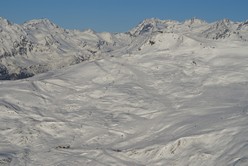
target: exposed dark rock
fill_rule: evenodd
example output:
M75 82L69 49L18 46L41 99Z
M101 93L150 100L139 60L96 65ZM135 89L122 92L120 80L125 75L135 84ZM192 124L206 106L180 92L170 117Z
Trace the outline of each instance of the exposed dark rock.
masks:
M5 66L1 64L0 65L0 80L5 80L9 79L9 74L7 69L6 66Z

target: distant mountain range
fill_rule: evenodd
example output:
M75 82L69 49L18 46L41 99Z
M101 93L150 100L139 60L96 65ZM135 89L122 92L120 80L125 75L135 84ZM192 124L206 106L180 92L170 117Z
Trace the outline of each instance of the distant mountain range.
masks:
M51 70L58 69L82 62L88 60L98 59L104 56L122 56L118 54L129 54L138 51L150 51L154 49L158 50L177 49L181 47L191 47L192 45L204 48L214 48L214 42L239 42L242 44L248 44L248 21L240 22L236 22L226 19L211 23L206 22L195 18L181 22L168 20L150 19L145 20L128 32L122 33L108 33L110 32L98 33L90 29L84 31L64 29L53 23L47 19L42 19L32 20L20 25L12 23L4 18L0 18L0 80L19 79L30 77L36 74L45 72Z

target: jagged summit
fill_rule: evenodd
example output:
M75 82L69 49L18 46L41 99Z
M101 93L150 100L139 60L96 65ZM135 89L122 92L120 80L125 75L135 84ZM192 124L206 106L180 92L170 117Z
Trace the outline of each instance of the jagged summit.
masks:
M51 29L59 28L60 27L48 19L46 18L43 19L36 19L25 22L23 25L24 28L28 29L37 28L35 29L39 28L38 29L44 28Z
M146 19L137 25L137 26L130 30L130 34L134 36L142 35L145 34L149 34L153 32L159 31L172 32L182 32L182 33L190 31L199 28L201 32L206 31L207 31L211 29L217 29L221 30L230 29L237 29L237 25L240 24L240 29L239 27L240 30L244 23L240 23L231 21L232 20L226 19L221 20L211 23L209 23L203 20L194 17L194 18L186 20L182 22L171 20L161 20L156 18Z
M152 18L150 19L146 19L143 21L130 31L131 34L135 36L144 34L148 33L148 34L155 31L159 31L165 29L169 26L172 25L176 25L180 23L178 21L170 20L161 20L156 18Z
M214 27L217 29L229 28L235 23L228 19L224 19L219 21L218 21L214 24L213 28Z
M92 29L85 29L83 32L91 34L95 34L97 32Z
M241 40L246 41L247 39L247 32L241 30L244 25L244 23L236 22L234 22L228 19L225 19L221 20L208 24L208 26L206 26L206 30L201 33L207 38L216 40L221 39L225 39L230 38L228 39L232 40L235 38L236 38L235 40Z
M248 20L245 21L239 24L237 30L241 30L248 31Z
M8 20L2 17L0 17L0 25L12 25L12 23Z

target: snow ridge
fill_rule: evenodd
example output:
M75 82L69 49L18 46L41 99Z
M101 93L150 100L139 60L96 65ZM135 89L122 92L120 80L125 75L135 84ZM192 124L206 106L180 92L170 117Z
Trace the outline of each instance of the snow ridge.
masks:
M17 79L24 78L47 71L61 68L82 62L86 60L97 59L104 55L108 55L117 50L125 50L127 52L131 52L144 49L148 45L155 45L152 47L156 47L155 43L167 43L170 38L176 38L176 41L171 42L175 44L165 44L165 48L160 44L158 49L170 49L167 47L175 48L181 46L183 38L191 38L192 41L197 38L198 41L202 39L221 40L234 40L242 42L246 42L248 38L247 31L247 21L241 23L233 22L227 19L222 20L212 23L208 23L202 20L195 18L181 22L169 20L162 20L154 18L145 20L127 33L111 34L113 33L98 33L91 30L80 31L74 30L67 30L60 27L47 19L42 19L32 20L20 25L14 24L4 18L0 18L0 53L1 65L8 70L0 74L5 76L1 78L12 79ZM173 33L175 37L172 37L169 33ZM23 70L26 75L21 74ZM159 42L153 41L159 39Z

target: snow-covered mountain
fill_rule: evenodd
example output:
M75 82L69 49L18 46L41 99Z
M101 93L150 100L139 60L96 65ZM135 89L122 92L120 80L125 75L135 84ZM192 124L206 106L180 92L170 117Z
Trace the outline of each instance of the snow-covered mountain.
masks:
M0 18L0 79L10 79L27 78L19 80L0 80L0 165L8 166L47 165L51 166L66 165L80 166L85 165L123 165L152 166L156 165L225 166L246 166L248 162L248 71L248 22L234 22L227 19L211 23L194 18L183 22L149 19L145 20L127 33L98 33L91 30L80 31L63 29L46 19L29 21L21 26Z
M247 21L239 23L231 21L227 19L212 23L206 23L206 22L195 18L181 22L168 20L150 19L145 20L127 33L119 33L115 34L109 33L97 33L92 30L81 31L75 30L67 30L58 26L47 19L32 20L20 25L15 24L3 18L0 18L0 79L15 79L29 77L35 74L61 68L87 60L100 58L103 55L109 55L113 52L123 50L123 53L136 51L146 48L150 45L154 45L158 49L167 49L176 48L181 45L189 46L205 39L218 40L225 40L245 42L248 40L247 29ZM200 43L204 46L204 41Z
M0 71L2 79L9 79L22 78L24 72L26 73L26 77L39 73L79 63L86 60L95 59L100 55L110 51L123 45L123 41L117 38L124 35L116 35L109 33L97 33L91 30L82 31L72 30L66 30L56 25L47 19L33 20L27 22L22 25L14 24L7 20L0 17L0 39L1 37L0 45L1 71Z

